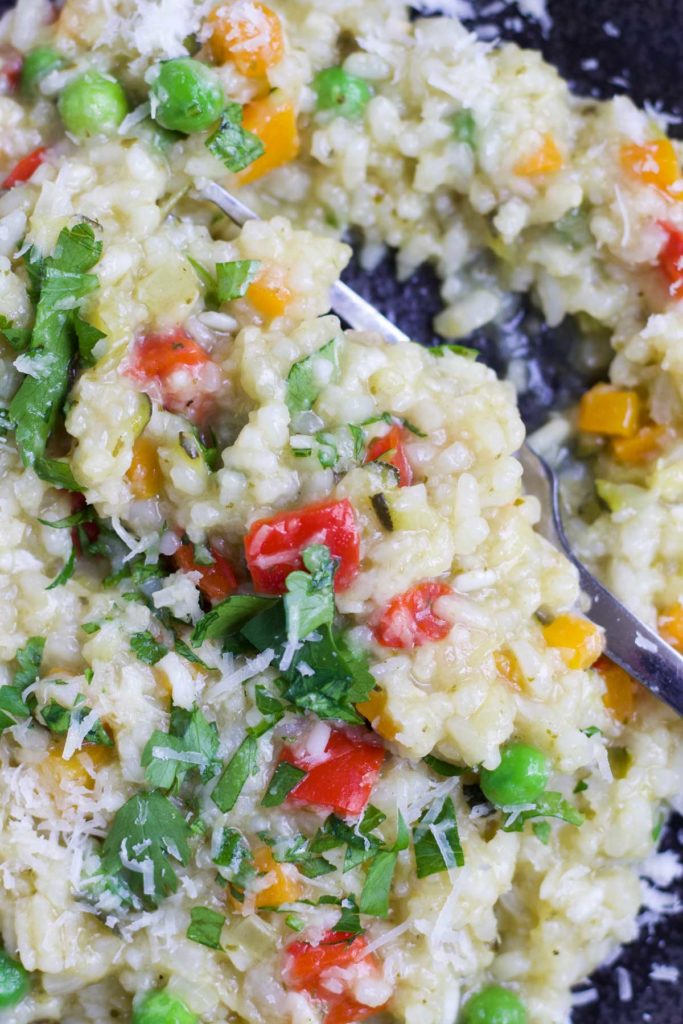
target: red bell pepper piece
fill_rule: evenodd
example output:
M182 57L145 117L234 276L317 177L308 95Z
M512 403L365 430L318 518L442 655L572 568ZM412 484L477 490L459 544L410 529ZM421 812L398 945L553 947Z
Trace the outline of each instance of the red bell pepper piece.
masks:
M8 45L2 45L0 48L0 95L5 95L14 92L17 88L20 82L23 63L23 58L21 53L13 47Z
M217 390L220 383L220 370L203 348L179 327L167 331L146 335L137 341L132 351L125 373L139 383L142 388L171 412L182 414L195 421L202 417L208 397Z
M348 499L335 502L322 502L253 522L245 539L246 559L256 590L263 593L280 594L285 592L285 581L290 572L303 568L301 553L308 546L316 544L326 545L339 562L334 582L337 592L348 588L357 574L360 560L360 540L353 507Z
M72 543L79 557L83 554L80 531L82 530L88 542L92 544L98 539L100 532L99 525L95 522L85 522L72 527L70 532ZM68 492L72 514L83 510L88 506L84 495L79 493L72 492Z
M405 431L399 425L394 425L386 434L371 441L368 447L365 459L365 464L379 460L392 466L398 471L399 481L399 487L410 486L413 481L413 472L406 455L404 444Z
M360 816L365 810L378 777L385 755L383 748L366 740L364 733L333 730L321 757L314 759L305 752L293 747L284 747L280 756L280 761L286 761L307 772L306 776L289 792L288 801L332 809L341 815Z
M18 162L12 170L3 181L0 187L3 189L10 189L19 183L25 182L30 179L37 169L44 161L48 152L46 147L39 147L22 158Z
M661 227L666 231L668 237L658 256L660 267L670 283L669 291L672 297L678 297L683 290L683 233L666 222L659 222Z
M374 630L377 641L385 647L410 649L430 642L444 639L452 629L452 624L438 616L433 609L434 602L439 598L453 593L452 588L443 583L433 582L424 582L393 598L385 608Z
M307 991L313 998L325 1002L326 1010L323 1024L351 1024L383 1011L384 1007L370 1007L360 1003L347 991L339 992L339 978L331 974L327 985L326 973L339 969L345 970L357 964L361 973L377 975L381 969L380 962L374 954L366 954L367 942L364 937L342 932L328 931L316 947L303 940L292 941L285 952L284 980L288 987L297 991Z
M201 577L198 584L200 591L213 603L223 600L237 589L238 581L231 563L214 548L210 546L210 552L214 562L210 565L201 565L196 563L194 556L194 547L189 541L181 544L174 554L173 559L176 568L184 572L199 572Z

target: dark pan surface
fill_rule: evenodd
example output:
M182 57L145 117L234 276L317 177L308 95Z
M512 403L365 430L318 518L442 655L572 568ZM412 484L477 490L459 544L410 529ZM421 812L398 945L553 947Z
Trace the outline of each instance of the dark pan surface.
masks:
M649 102L673 114L683 114L683 0L548 0L550 27L521 12L516 3L503 0L472 0L470 5L477 17L468 24L490 39L493 34L542 51L581 94L602 97L624 92L640 103ZM643 929L639 940L626 948L616 964L598 971L582 989L595 988L598 999L574 1010L574 1024L683 1024L683 984L652 980L650 976L654 963L678 967L683 979L683 915L669 915ZM549 331L528 308L515 332L515 354L527 359L531 366L531 388L520 404L526 422L533 428L543 422L549 408L567 405L581 388L581 377L571 366L571 324ZM405 331L424 344L436 341L430 320L440 306L437 281L429 268L422 268L407 282L396 284L390 256L370 278L354 262L345 279L399 323ZM665 830L661 848L683 852L683 819L675 816ZM494 338L481 335L473 339L484 359L500 370L502 361ZM633 1000L620 1002L615 965L628 969L633 988ZM683 881L679 879L669 891L672 904L677 896L683 908ZM5 0L0 0L0 12L12 5ZM682 135L681 126L674 126L671 133ZM536 5L527 1L522 8Z

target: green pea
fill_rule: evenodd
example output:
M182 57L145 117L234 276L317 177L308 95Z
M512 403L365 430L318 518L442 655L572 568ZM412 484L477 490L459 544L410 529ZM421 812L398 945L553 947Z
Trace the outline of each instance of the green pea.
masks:
M497 806L505 807L520 804L531 803L539 797L545 788L550 774L550 765L547 756L534 747L519 743L511 743L501 749L501 761L498 767L492 770L482 769L480 775L480 786L487 799Z
M316 105L319 111L332 111L339 116L352 120L361 118L373 93L371 86L362 78L346 72L342 67L332 67L321 71L314 77L312 85L317 97Z
M25 56L21 73L21 91L28 96L36 95L40 81L51 72L63 66L65 59L50 46L40 46L33 49Z
M189 134L208 129L218 120L226 105L226 100L222 85L217 75L203 63L188 57L170 60L161 64L159 73L150 90L153 117L164 128Z
M26 996L30 987L30 981L28 973L19 961L11 958L4 950L0 950L0 1009L16 1005Z
M59 112L67 131L78 137L87 137L112 133L120 124L128 112L128 103L121 85L113 78L96 71L88 71L71 81L61 93L58 103Z
M515 994L508 990L496 985L491 985L483 988L469 999L463 1008L459 1024L527 1024L527 1015L523 1004Z
M166 990L154 990L147 993L137 1000L132 1013L131 1024L198 1024L198 1019L179 998L173 995Z

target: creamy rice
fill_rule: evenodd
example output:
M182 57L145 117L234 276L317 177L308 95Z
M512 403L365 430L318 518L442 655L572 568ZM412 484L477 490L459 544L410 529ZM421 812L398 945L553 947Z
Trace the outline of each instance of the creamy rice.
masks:
M680 517L681 312L658 261L667 225L683 228L677 183L665 190L624 171L623 147L659 138L658 128L627 99L580 101L538 54L479 43L453 18L409 21L402 6L387 0L283 0L272 5L284 29L283 51L260 78L242 74L233 59L215 67L226 97L246 107L272 101L295 114L300 150L269 173L243 185L206 147L206 131L158 143L142 109L160 61L195 54L211 64L210 3L69 0L55 23L45 0L23 0L0 23L0 42L24 54L47 42L64 57L28 99L9 87L0 98L2 174L41 144L49 148L44 162L0 198L0 305L5 408L22 381L49 373L44 355L12 349L15 329L34 326L36 296L28 252L59 256L65 229L89 230L100 245L79 314L102 335L70 379L49 453L69 467L87 505L30 463L13 408L0 452L1 683L16 690L37 637L46 642L0 740L1 818L0 923L5 951L32 974L25 996L0 1013L7 1023L101 1021L141 1014L146 994L164 990L187 1014L167 1021L339 1024L383 1012L408 1024L454 1024L470 995L494 983L517 995L531 1024L568 1021L572 987L636 933L641 862L654 853L662 816L682 791L681 727L672 712L598 662L600 635L583 616L575 570L535 532L539 503L523 492L516 452L525 437L512 386L461 350L435 352L343 329L328 311L328 293L351 253L339 239L348 226L362 228L368 269L388 244L398 249L401 275L430 259L442 278L441 335L454 340L502 314L509 291L531 291L550 324L570 313L611 341L610 379L618 393L637 393L644 427L661 428L650 460L626 462L605 433L580 430L574 501L592 520L575 528L579 551L647 622L669 621L683 593ZM361 562L335 594L335 642L361 652L369 668L346 721L281 689L297 644L236 646L225 627L201 642L212 603L258 592L270 566L249 554L253 523L322 502L349 509ZM381 761L366 795L378 814L368 857L344 871L345 841L321 849L328 867L311 868L311 842L337 806L337 827L357 828L361 812L320 798L261 804L285 749L309 772L328 755L331 735ZM133 110L116 130L86 139L65 135L54 101L87 68L119 78ZM479 788L512 742L533 747L546 761L560 817L515 818L538 809L536 799L495 809ZM122 808L150 795L175 819L159 857L178 879L165 885L135 826L117 847ZM337 64L370 84L372 96L356 119L316 113L315 74ZM237 231L195 195L205 177L239 188L265 219ZM451 802L457 824L432 842L436 870L421 876L419 818ZM336 929L339 949L362 951L299 985L295 964L323 949ZM443 587L426 610L429 635L403 599L400 621L390 618L391 603L426 583ZM378 855L394 865L386 914L365 912ZM552 423L538 440L560 458L586 412ZM217 742L207 763L205 746L178 739L178 721L193 711ZM251 871L235 875L235 857L217 864L226 834L239 838ZM221 793L252 739L255 750L231 806ZM211 293L226 266L251 277L220 302ZM300 689L315 672L316 632L301 656ZM454 136L453 118L466 110L475 141ZM211 941L188 928L201 915L215 923ZM159 782L169 763L184 765L177 785ZM169 367L168 339L192 356ZM545 172L519 170L542 150ZM49 589L73 553L74 574Z

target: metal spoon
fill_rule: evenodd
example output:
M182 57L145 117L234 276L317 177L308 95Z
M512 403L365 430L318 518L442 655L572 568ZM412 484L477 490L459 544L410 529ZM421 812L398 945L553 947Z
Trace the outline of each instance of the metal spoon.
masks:
M539 498L542 508L541 533L556 547L562 549L578 570L581 587L591 600L590 618L605 631L606 651L610 658L666 703L683 715L683 658L653 630L636 617L609 591L597 580L574 554L563 527L558 478L554 470L526 443L519 452L527 489ZM331 309L354 329L379 332L390 344L409 341L409 337L343 282L336 282L331 289ZM213 203L235 223L241 226L248 220L257 219L257 215L237 198L213 181L204 180L199 186L197 196Z

